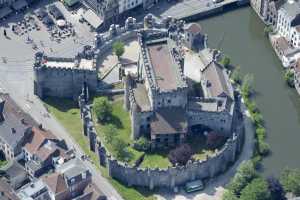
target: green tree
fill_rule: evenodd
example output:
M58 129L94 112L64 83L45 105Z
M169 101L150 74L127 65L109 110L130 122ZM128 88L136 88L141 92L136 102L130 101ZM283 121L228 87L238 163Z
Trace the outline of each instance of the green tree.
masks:
M94 98L93 107L94 112L96 115L97 119L101 122L106 122L110 119L112 110L112 106L111 104L106 97L100 97L95 99Z
M118 41L114 43L113 46L113 51L118 58L119 59L124 53L125 52L124 43L120 41Z
M268 183L262 178L255 178L241 191L240 200L270 200L270 192L268 189Z
M248 74L244 76L241 88L242 95L245 97L249 97L250 95L253 91L253 79L254 81L253 75Z
M300 194L300 169L284 169L284 170L281 174L280 178L280 182L283 186L283 187L286 192L290 192L297 196L299 196Z
M284 78L286 82L288 85L289 86L293 88L294 86L294 72L293 71L289 69L288 71L287 69L284 75Z
M127 144L122 140L116 137L112 142L113 147L116 152L117 157L121 160L125 160L128 152L126 148L127 148Z
M259 154L263 156L264 156L268 155L270 151L270 148L269 144L268 144L261 139L258 139L258 146Z
M104 132L106 142L110 144L111 144L113 140L117 134L117 128L112 124L110 124L105 127L103 132Z
M226 68L228 68L230 65L230 58L227 56L223 56L222 60L219 62Z
M238 198L233 192L229 190L225 190L225 191L222 197L222 200L238 200Z
M229 185L228 189L232 191L234 195L239 195L241 191L250 181L256 177L257 177L257 173L256 173L254 165L252 161L244 161L240 166L232 180Z
M241 74L241 70L240 66L236 66L238 67L235 67L231 74L231 78L235 83L240 84L242 80Z
M135 140L134 147L134 148L138 149L136 150L147 151L149 149L150 149L151 144L149 140L148 139L144 137L140 137L136 142Z

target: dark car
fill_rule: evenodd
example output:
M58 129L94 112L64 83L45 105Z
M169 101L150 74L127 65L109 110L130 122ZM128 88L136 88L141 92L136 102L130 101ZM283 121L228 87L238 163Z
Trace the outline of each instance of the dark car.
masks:
M48 26L54 25L54 21L52 20L50 16L46 15L42 20L43 24L44 24Z
M34 12L35 14L40 20L44 18L44 17L48 15L48 14L45 9L39 8L41 9L39 9Z
M48 7L48 11L56 20L60 19L64 19L64 17L62 13L55 5L52 5Z

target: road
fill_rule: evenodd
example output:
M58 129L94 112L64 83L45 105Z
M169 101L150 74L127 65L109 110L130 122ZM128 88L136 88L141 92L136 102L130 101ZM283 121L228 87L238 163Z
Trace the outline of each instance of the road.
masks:
M74 148L78 157L82 156L83 152L77 143L69 134L67 130L60 124L51 115L49 116L43 104L33 93L33 56L36 51L32 49L32 45L25 42L27 35L20 36L14 35L8 27L18 22L22 19L22 15L18 15L7 20L7 21L0 23L0 92L8 92L16 102L24 111L29 113L38 123L42 123L45 128L50 130L59 138L64 139L70 148ZM28 34L38 46L39 50L55 56L59 55L60 56L72 57L86 44L92 44L94 32L93 34L79 24L73 23L76 28L78 35L77 41L74 41L73 38L68 38L60 43L53 42L49 39L49 35L43 26L41 31L33 31ZM111 200L124 200L110 184L106 178L102 177L100 172L93 164L88 161L84 161L84 165L90 170L93 176L93 181L106 196ZM2 33L4 28L6 29L9 38L5 38ZM64 16L72 21L72 16L66 12ZM60 4L59 7L63 6L58 2L55 4Z

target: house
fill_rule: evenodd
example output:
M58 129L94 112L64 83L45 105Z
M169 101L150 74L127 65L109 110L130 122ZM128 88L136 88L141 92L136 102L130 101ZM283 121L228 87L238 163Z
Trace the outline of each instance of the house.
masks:
M22 187L17 193L17 195L20 199L25 200L51 200L49 194L47 186L44 184L42 180L33 180L33 181Z
M23 148L23 153L25 161L25 166L26 170L30 175L34 177L38 177L49 170L54 168L54 159L57 160L61 159L63 163L67 158L65 152L67 151L67 147L64 141L61 141L50 132L45 130L41 126L38 128L34 126L31 130L32 133L30 138L28 138L28 141Z
M201 26L195 23L190 23L184 27L184 31L185 35L184 34L185 40L185 45L190 49L198 51L198 50L203 49L205 44L204 39L205 41L205 36L202 32Z
M24 113L10 97L8 94L0 94L0 149L4 154L7 160L11 160L15 158L18 159L22 157L22 148L25 143L27 139L31 134L31 125L35 123L33 119L28 115Z
M21 187L29 182L29 177L22 165L15 161L11 161L6 167L2 169L3 173L3 177L8 181L11 188L15 190L19 189Z
M8 182L8 181L3 178L1 178L0 181L0 200L21 200L17 195L15 192L11 187Z
M107 200L107 197L100 191L99 190L94 184L90 184L85 188L84 193L84 194L74 199L75 200Z
M46 184L49 191L49 194L51 198L51 200L66 200L71 199L71 193L65 180L62 174L58 173L55 172L42 178L45 184Z
M103 27L109 27L110 24L119 22L118 21L119 13L119 4L117 0L83 0L82 3L92 10L99 16L103 23Z
M67 192L65 193L66 187L69 193L68 195L72 198L76 197L83 194L86 187L90 184L92 180L92 176L90 172L83 164L79 159L75 158L63 164L57 168L56 173L61 174L63 178L65 183L63 185L62 183L62 179L60 178L58 174L56 177L51 177L58 181L60 187L62 187L61 192L65 194L61 196L67 195ZM54 189L51 189L52 193L52 194L56 195L60 194ZM47 186L53 188L55 187ZM45 181L48 182L49 184L49 181Z
M289 0L282 5L278 11L278 17L276 29L279 35L285 38L291 46L296 47L294 48L300 47L300 27L299 29L300 21L300 2L298 1Z

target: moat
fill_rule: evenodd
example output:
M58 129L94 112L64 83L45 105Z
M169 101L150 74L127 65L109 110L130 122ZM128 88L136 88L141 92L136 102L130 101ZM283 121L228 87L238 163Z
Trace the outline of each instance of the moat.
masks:
M299 143L300 139L300 99L295 90L288 88L283 79L283 69L270 44L267 37L264 36L264 25L250 7L246 7L204 20L199 21L203 29L208 35L208 46L215 48L219 48L227 55L231 58L231 62L235 65L240 65L243 74L249 73L254 75L254 86L257 93L256 99L257 105L263 114L267 130L267 141L271 147L272 154L263 160L263 174L268 175L273 174L275 175L286 166L293 168L300 167L300 160L298 158L300 147Z

